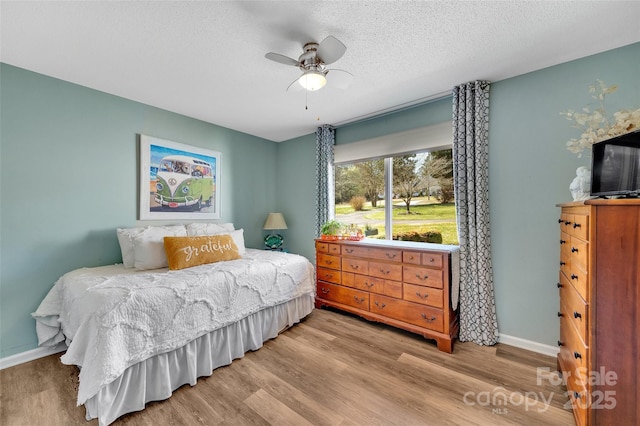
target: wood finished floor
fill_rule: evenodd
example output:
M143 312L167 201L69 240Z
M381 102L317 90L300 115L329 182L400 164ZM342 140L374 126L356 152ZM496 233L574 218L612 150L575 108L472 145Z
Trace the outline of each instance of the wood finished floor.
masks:
M500 344L492 347L456 342L453 355L438 352L434 342L415 335L330 310L315 310L310 316L261 348L199 380L195 387L183 386L167 400L148 404L145 410L120 417L113 425L345 425L574 425L572 413L563 408L567 400L564 387L552 385L556 359ZM97 425L97 420L86 422L84 407L76 407L75 379L77 367L62 365L57 354L0 371L0 424L5 426L22 425ZM538 368L547 368L552 372L538 380Z

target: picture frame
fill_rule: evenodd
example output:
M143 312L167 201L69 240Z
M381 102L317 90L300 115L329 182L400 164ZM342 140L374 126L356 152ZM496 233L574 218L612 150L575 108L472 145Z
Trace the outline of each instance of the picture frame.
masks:
M146 135L140 135L140 159L139 220L210 219L220 219L220 169L222 156L220 152L161 139Z

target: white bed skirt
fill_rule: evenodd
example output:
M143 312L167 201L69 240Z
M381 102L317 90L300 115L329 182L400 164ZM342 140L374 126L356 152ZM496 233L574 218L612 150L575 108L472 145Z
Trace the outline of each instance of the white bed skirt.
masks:
M101 426L110 424L123 414L143 410L147 402L162 400L169 398L174 390L185 384L195 385L198 377L212 375L214 369L229 364L235 359L243 357L245 352L259 349L264 342L275 337L284 329L298 322L314 310L314 295L306 295L284 303L252 314L237 322L204 335L173 351L155 356L130 367L117 379L103 388L85 403L87 421L97 417Z

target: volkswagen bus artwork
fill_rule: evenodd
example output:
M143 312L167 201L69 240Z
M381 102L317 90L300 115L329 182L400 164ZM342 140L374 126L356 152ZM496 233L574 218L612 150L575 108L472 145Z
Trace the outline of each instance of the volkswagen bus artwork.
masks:
M200 211L203 205L208 206L212 205L213 189L213 181L211 165L205 161L181 155L171 155L163 158L160 163L156 177L156 183L155 202L165 209L188 208L194 211Z
M219 218L219 185L218 181L220 153L217 152L141 135L141 196L140 219L149 219Z

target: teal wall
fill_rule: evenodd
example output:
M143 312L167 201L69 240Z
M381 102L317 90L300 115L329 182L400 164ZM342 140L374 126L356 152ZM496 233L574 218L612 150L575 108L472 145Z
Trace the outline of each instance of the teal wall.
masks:
M559 239L557 222L559 211L555 204L572 200L568 188L578 166L589 165L589 158L579 158L565 149L565 141L580 134L559 112L569 109L580 109L592 101L587 88L597 79L619 86L618 92L608 96L606 104L609 115L620 108L640 108L640 43L632 45L491 84L489 148L490 205L494 280L499 328L503 334L544 344L555 346L558 335L557 311L559 302L556 284L558 277ZM277 184L287 190L278 194L279 205L286 206L287 216L295 216L298 227L295 235L289 237L290 249L313 258L314 216L314 135L278 144L279 171ZM408 110L336 129L336 144L347 143L444 121L451 118L450 98Z
M289 229L285 231L285 248L313 259L315 195L315 134L311 134L279 144L3 64L0 75L0 358L36 348L34 321L29 317L58 277L74 268L121 262L114 228L141 225L137 218L137 133L216 150L222 152L222 221L231 221L244 228L247 247L261 247L263 234L262 225L269 211L283 211ZM588 159L579 159L564 148L565 141L580 134L558 113L567 109L579 109L591 101L586 88L598 78L621 88L607 100L607 111L640 106L640 43L491 84L490 126L490 202L494 275L500 333L553 346L558 336L556 283L558 256L557 203L571 200L568 188L578 166L588 164ZM451 118L450 98L336 129L337 144L348 143L445 121Z
M0 178L0 358L36 348L35 324L29 313L34 311L58 277L75 268L122 262L115 230L120 227L179 222L138 221L138 179L137 134L144 134L221 152L221 220L245 229L246 246L259 248L262 243L262 226L268 213L276 208L277 143L272 142L14 67L2 63L0 70Z

